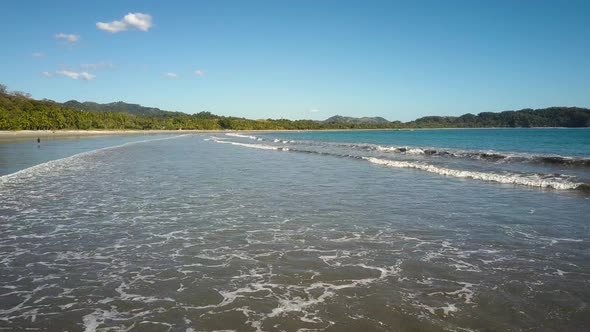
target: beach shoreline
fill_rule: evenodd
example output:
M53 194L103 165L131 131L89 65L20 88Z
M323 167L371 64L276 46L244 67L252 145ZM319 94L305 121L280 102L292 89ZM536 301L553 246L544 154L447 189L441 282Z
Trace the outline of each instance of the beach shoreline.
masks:
M0 131L0 138L7 137L42 137L65 136L86 136L109 135L126 135L149 134L176 133L208 132L212 131L200 130L20 130L18 131Z
M313 129L291 130L280 129L270 130L20 130L16 131L0 130L0 140L28 138L79 137L103 136L110 135L142 135L165 134L182 134L205 133L259 133L282 132L317 132L358 131L407 131L430 130L449 130L498 129L524 129L516 127L486 127L484 128L391 128L367 129ZM566 127L532 127L529 129L560 129Z
M342 129L300 130L281 130L276 130L31 130L9 131L0 131L0 141L17 139L38 138L50 138L85 137L128 135L143 135L166 134L196 134L203 133L207 134L224 133L259 133L282 132L300 132L323 131L349 131L353 130L358 131L387 130L398 130L396 129Z
M138 135L171 134L209 133L222 132L222 131L190 130L23 130L19 131L0 131L0 142L7 141L29 139L35 139L37 138L44 139L81 137L88 138L92 137L109 136Z

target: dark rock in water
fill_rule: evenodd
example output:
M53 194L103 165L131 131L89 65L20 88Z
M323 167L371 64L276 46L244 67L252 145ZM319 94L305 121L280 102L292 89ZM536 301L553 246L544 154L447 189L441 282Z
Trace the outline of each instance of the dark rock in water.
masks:
M426 149L425 151L424 149L424 154L427 155L432 155L437 154L437 151L433 149Z
M40 143L41 142L40 138L37 138L37 143Z

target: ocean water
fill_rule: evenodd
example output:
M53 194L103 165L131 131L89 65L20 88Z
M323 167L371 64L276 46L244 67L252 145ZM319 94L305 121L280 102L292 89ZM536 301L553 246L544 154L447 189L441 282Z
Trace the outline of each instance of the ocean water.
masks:
M163 134L147 134L143 135L133 135L97 136L93 137L81 136L51 137L40 135L40 143L37 143L37 137L17 138L0 138L0 176L10 174L29 167L53 160L68 157L77 154L123 143L145 140L148 138L154 138L170 136Z
M544 128L524 129L506 128L504 129L468 129L424 130L396 130L341 131L293 132L287 132L264 134L259 136L279 137L286 139L357 143L360 142L386 145L405 146L423 148L443 148L486 151L491 150L498 152L519 152L529 154L575 156L586 157L590 156L590 130L586 128Z
M462 131L472 139L459 138L461 131L361 132L169 135L164 137L114 138L107 145L47 161L0 177L0 328L9 330L92 331L517 331L585 331L590 324L590 196L581 184L588 182L588 131L547 130L534 135L557 137L561 144L547 138L548 146L525 149L521 144L510 149L508 137L498 138L498 147L492 145L490 135L535 136L521 131ZM474 141L481 134L486 142ZM426 136L413 141L408 136ZM16 148L3 146L1 152Z

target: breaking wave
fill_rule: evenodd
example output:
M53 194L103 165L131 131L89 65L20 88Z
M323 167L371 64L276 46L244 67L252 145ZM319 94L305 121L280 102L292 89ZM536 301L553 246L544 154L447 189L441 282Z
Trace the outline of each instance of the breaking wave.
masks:
M264 139L260 138L259 138L255 136L250 135L246 135L235 133L227 133L224 135L232 137L244 138L261 141Z
M484 181L508 184L514 184L521 185L544 188L551 188L561 190L565 190L576 189L584 184L582 183L571 182L567 176L561 175L527 174L509 173L503 174L451 169L423 163L414 162L389 160L371 157L363 157L363 159L375 164L398 168L410 168L452 177L461 178L466 178Z
M590 158L569 156L551 155L536 155L524 153L512 152L485 151L452 149L425 147L393 146L364 143L321 142L302 140L287 140L275 139L274 142L286 144L301 145L331 146L347 148L358 150L382 152L383 153L395 153L407 155L439 156L441 157L470 159L494 162L518 162L538 164L577 167L590 167Z
M231 141L220 140L214 139L209 139L217 143L228 144L252 148L268 150L281 150L288 151L288 148L279 147L275 146L259 144L255 144L243 143Z
M499 183L560 190L571 190L575 189L587 191L590 191L590 185L582 182L575 182L576 176L561 174L527 173L509 172L510 171L501 172L466 170L450 168L431 164L421 161L394 160L350 154L345 154L311 150L275 145L270 145L255 143L245 143L223 140L218 140L215 136L209 139L217 143L228 144L245 147L268 150L289 151L293 152L363 160L376 164L390 167L399 168L415 169L445 176ZM402 152L415 155L424 154L435 154L429 150L425 150L417 148L403 148L376 146L372 145L372 150L389 151ZM347 144L344 146L353 147L366 147L369 145ZM490 158L500 158L492 154L483 154ZM340 146L343 144L336 143Z
M493 151L469 151L449 150L429 148L414 148L404 147L374 146L367 145L362 147L368 150L374 150L382 152L388 152L410 154L415 154L435 156L440 156L458 158L466 158L497 162L501 161L506 162L521 162L545 164L584 167L590 167L590 158L581 158L561 156L551 155L531 155L520 153L501 153Z

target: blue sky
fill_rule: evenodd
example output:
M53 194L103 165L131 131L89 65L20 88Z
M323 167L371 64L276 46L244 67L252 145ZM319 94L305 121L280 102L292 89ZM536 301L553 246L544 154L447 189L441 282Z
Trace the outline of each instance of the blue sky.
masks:
M35 97L64 101L72 99L101 102L124 101L189 113L208 111L218 114L256 118L323 119L336 114L352 116L382 116L390 120L410 120L427 115L450 115L554 106L590 107L590 1L192 1L22 1L3 2L0 23L0 81L11 89L29 92Z

